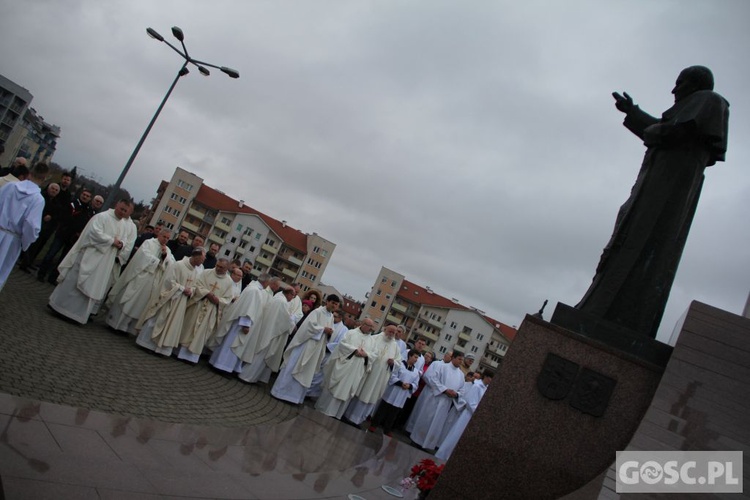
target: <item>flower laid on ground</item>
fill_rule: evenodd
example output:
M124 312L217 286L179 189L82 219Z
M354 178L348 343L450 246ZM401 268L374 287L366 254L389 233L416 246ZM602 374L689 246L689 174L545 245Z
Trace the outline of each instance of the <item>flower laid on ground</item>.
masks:
M410 472L410 476L404 479L401 484L407 489L414 485L422 492L428 492L433 489L440 475L444 468L444 464L438 466L432 459L424 459L412 467ZM407 481L410 486L406 486Z

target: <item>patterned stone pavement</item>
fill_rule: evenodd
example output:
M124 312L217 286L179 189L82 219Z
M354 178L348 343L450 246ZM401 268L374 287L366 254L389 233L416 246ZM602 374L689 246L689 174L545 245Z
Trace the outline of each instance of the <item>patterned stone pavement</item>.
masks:
M174 359L163 359L136 346L132 337L116 333L108 328L101 316L84 326L61 319L45 306L53 286L36 281L35 276L14 269L0 295L0 391L11 395L128 416L145 417L161 421L233 427L284 422L298 415L300 409L273 399L269 394L270 387L249 385L215 372L203 360L195 367Z

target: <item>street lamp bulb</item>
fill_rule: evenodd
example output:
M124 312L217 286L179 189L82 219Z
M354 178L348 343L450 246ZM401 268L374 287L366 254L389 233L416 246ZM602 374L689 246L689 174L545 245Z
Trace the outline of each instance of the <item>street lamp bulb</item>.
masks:
M205 76L209 76L210 75L210 71L206 68L202 66L198 65L199 72L203 75Z
M240 75L238 71L231 68L225 67L222 66L220 69L222 72L235 79L240 77Z
M149 27L146 31L149 36L163 43L164 39L158 32L157 32L153 29Z
M181 28L175 26L171 28L173 36L178 40L182 42L184 39L184 34Z

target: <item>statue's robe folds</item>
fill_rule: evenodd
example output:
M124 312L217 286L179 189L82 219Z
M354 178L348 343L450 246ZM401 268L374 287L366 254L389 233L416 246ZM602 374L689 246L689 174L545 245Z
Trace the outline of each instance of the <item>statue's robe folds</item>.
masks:
M686 96L663 114L661 119L654 118L635 106L626 116L624 125L641 139L648 148L640 171L629 198L620 208L612 237L604 250L592 284L576 308L597 317L611 321L634 331L655 338L658 329L698 202L706 167L724 160L727 142L729 103L714 91L702 90Z

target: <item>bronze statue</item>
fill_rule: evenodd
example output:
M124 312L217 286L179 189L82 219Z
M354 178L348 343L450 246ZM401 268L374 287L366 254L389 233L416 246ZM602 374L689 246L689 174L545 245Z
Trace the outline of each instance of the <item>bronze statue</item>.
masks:
M626 114L624 126L643 140L647 148L641 169L628 199L619 210L612 237L603 252L592 283L576 308L592 315L618 324L639 333L655 338L666 304L700 195L705 168L725 159L728 123L729 103L713 90L713 75L707 67L693 66L681 71L673 91L675 103L657 119L640 110L627 93L613 93L616 108Z

